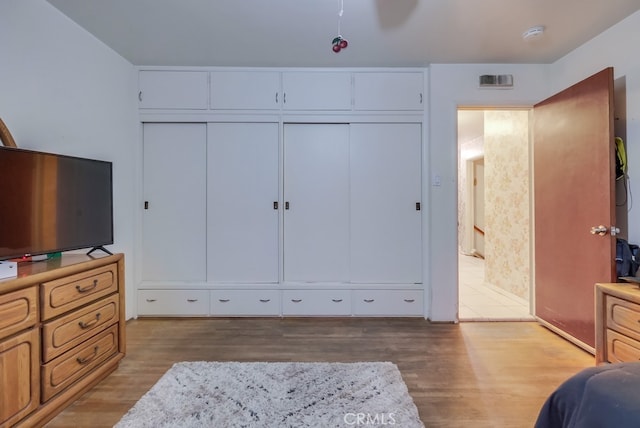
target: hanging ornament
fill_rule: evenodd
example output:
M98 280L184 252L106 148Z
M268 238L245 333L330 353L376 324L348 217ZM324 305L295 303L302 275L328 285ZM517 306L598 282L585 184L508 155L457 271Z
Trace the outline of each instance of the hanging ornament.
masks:
M343 1L345 0L340 0L340 10L338 14L338 18L337 35L332 41L332 48L333 52L338 53L343 49L345 49L348 45L348 41L342 37L341 32L341 20L343 13Z

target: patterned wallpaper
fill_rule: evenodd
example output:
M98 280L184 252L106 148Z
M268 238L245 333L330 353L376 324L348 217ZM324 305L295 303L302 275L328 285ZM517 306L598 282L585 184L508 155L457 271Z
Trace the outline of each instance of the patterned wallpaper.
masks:
M485 253L485 280L490 283L528 301L531 277L530 264L531 225L530 218L529 125L529 112L525 110L513 110L509 111L487 110L485 114L484 148L485 156Z

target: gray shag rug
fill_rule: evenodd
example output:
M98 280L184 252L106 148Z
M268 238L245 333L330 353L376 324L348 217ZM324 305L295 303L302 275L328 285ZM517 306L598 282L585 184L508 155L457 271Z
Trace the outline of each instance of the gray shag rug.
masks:
M253 363L235 362L181 362L173 365L151 389L119 421L115 428L208 427L222 428L235 427L357 427L396 426L406 428L423 428L415 405L396 365L389 362L324 363L279 362L275 363L257 362Z

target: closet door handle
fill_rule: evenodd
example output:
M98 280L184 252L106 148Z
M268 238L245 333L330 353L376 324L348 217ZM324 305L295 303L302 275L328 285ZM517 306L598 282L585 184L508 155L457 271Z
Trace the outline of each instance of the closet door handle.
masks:
M285 204L285 210L289 210L290 209L290 205L288 201L286 201Z
M278 207L279 205L277 201L274 201L273 204L273 208L274 210L278 210Z
M375 301L375 299L364 299L364 302L369 303L371 303Z
M338 303L342 302L344 300L342 299L332 299L333 302Z
M292 299L290 300L294 303L298 303L302 302L302 299Z
M191 303L196 302L199 300L197 299L187 299L187 302Z
M415 302L415 299L404 299L404 301L408 303L412 303Z
M263 303L267 303L270 302L271 299L259 299L259 301Z
M230 301L230 299L219 299L219 302L224 303L226 303Z

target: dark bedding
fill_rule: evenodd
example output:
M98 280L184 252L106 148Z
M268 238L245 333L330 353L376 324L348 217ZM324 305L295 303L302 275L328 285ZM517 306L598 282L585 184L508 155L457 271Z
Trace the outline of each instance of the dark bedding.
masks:
M548 398L542 407L534 428L640 428L640 362L635 363L621 363L604 365L585 369L570 378L557 388Z

